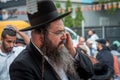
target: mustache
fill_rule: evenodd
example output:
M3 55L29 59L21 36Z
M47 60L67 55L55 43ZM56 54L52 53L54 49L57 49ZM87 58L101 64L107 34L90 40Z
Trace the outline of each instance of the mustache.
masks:
M63 44L66 44L66 39L62 40L59 44L59 45Z

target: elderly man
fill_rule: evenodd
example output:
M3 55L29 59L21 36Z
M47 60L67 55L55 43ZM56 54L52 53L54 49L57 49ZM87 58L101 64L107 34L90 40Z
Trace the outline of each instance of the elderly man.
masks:
M81 78L85 78L87 79L91 77L93 73L93 67L91 62L87 56L83 54L80 54L78 49L75 49L73 46L72 41L70 36L65 30L63 22L61 18L65 17L66 16L72 12L68 12L64 14L60 15L58 15L58 13L53 1L49 0L42 0L35 2L33 1L29 2L30 0L26 3L28 3L28 16L31 26L21 30L24 31L32 30L31 37L31 41L29 45L26 48L14 61L11 65L10 70L10 74L11 80L80 80L80 76ZM76 64L76 68L75 70L74 64ZM82 63L85 63L85 65L80 64ZM35 3L37 4L35 5L31 5ZM84 60L80 59L84 57ZM78 74L76 72L77 69ZM30 6L30 11L29 9ZM82 62L85 61L87 62Z

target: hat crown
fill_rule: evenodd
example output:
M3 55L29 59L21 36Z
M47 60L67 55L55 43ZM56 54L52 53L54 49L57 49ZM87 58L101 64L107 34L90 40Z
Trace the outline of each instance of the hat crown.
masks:
M35 26L41 23L44 23L57 17L58 17L58 13L56 8L53 2L54 1L48 0L41 0L43 1L38 1L37 3L38 11L36 13L32 14L28 13L28 17L30 21L31 25L31 26Z
M30 0L29 0L28 4L28 8L27 11L28 9L27 13L29 21L31 25L31 27L26 27L28 28L21 29L21 31L26 31L34 29L39 29L37 28L46 27L43 25L46 25L58 19L60 19L66 16L72 12L70 11L71 12L67 12L63 14L59 15L59 14L56 7L55 6L52 0L40 0L36 2L33 2L33 0L32 1L32 3Z
M38 11L36 13L32 14L29 14L28 12L28 17L30 18L34 18L33 19L37 17L43 16L49 13L57 10L53 2L49 0L50 1L44 0L40 1L38 1L37 4Z
M106 44L106 40L104 39L97 39L96 41L101 44L105 44L104 45Z

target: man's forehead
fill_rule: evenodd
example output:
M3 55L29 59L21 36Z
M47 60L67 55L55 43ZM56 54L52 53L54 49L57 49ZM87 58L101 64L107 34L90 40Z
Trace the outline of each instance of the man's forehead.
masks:
M50 23L50 29L64 29L64 25L62 20L60 19L58 20L57 20L53 22Z
M16 38L16 36L14 36L6 35L5 39L9 39Z

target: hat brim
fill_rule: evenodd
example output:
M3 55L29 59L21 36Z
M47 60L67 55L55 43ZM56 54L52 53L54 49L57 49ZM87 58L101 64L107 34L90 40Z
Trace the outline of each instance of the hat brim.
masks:
M19 31L27 31L39 28L41 26L45 25L58 19L60 19L70 14L71 12L72 11L65 13L61 15L60 15L57 17L53 19L49 20L48 21L41 24L35 25L37 26L33 26L31 27L32 26L24 28Z

